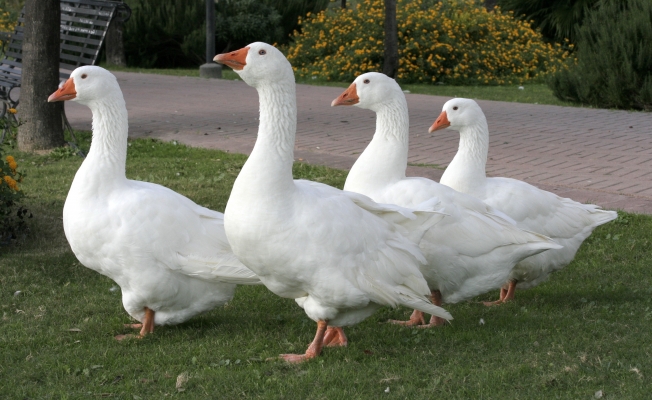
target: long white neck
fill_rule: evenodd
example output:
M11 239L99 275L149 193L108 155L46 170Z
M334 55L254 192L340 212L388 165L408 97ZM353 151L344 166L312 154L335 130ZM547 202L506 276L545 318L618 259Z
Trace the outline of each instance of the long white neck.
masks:
M257 182L254 187L265 192L272 191L277 193L284 188L288 188L293 185L292 168L294 157L293 153L295 140L297 112L295 84L293 80L283 79L271 83L267 83L257 87L260 105L260 120L257 140L251 154L239 174L236 185L248 185L253 181Z
M102 187L126 180L125 172L128 134L128 116L124 99L120 93L104 96L101 100L91 101L88 105L92 112L92 141L90 150L78 173L84 176L87 185Z
M383 187L404 179L407 166L407 162L409 142L409 116L406 102L404 97L400 96L390 102L384 104L377 110L376 129L373 139L360 156L349 172L345 185L344 190L352 191L368 195L372 195L374 191Z
M465 193L472 193L483 188L486 180L486 174L485 170L487 159L489 140L489 134L486 119L482 118L474 124L462 127L459 131L460 135L460 141L458 151L441 178L440 183L448 186L458 191Z

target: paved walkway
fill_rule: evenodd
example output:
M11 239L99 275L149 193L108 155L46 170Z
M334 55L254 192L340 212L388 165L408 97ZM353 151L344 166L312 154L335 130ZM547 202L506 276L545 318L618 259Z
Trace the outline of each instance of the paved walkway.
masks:
M490 101L478 101L487 116L491 135L487 175L517 178L580 202L592 202L606 208L652 214L652 113L641 113ZM256 91L241 81L209 80L199 78L116 72L124 94L129 112L130 136L177 140L188 145L219 149L248 154L252 149L257 133L258 103ZM330 102L342 92L341 88L298 85L298 121L295 157L306 162L348 169L370 140L375 129L375 113L353 107L330 107ZM411 118L409 163L421 165L408 167L408 175L429 177L437 180L456 152L459 138L457 132L448 130L428 134L427 129L440 113L446 97L406 94ZM91 115L87 107L66 101L67 113L73 128L91 130Z

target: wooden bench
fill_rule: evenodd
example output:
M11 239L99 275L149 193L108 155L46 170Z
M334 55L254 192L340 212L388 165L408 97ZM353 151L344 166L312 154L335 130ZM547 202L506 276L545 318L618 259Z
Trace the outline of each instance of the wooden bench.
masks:
M82 65L94 65L97 61L107 30L111 22L117 17L126 21L132 13L125 3L114 1L88 0L61 0L60 5L61 12L60 41L60 78L65 81L74 69ZM24 9L22 9L15 32L6 38L8 43L5 47L4 57L0 62L0 99L2 106L0 113L0 118L8 118L13 117L13 113L8 113L8 109L15 109L20 100L13 90L21 86L22 60L23 55L22 46L24 35Z

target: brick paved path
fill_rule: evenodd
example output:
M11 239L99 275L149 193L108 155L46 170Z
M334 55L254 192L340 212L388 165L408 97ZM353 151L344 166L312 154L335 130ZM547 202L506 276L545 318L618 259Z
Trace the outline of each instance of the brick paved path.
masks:
M491 136L487 175L517 178L578 201L595 203L607 208L652 214L652 113L645 113L486 101L478 101L487 116ZM128 106L131 137L151 137L182 142L194 146L220 149L248 154L253 146L257 132L258 102L256 91L241 81L209 80L199 78L116 72ZM375 128L375 116L373 112L352 107L330 107L330 102L344 90L340 88L298 85L298 124L295 157L304 161L339 168L349 168L370 140ZM428 134L427 129L440 113L445 97L407 94L411 122L409 163L421 165L408 167L408 175L429 177L437 180L456 152L459 138L457 132L448 130ZM73 128L90 130L91 114L86 107L66 101L67 114Z

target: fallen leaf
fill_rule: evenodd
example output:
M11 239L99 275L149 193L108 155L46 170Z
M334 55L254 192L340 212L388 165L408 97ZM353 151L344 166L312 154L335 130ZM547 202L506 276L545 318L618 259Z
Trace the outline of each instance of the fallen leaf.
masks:
M189 379L188 372L184 372L177 376L175 388L179 391L184 391L183 385L187 383Z

